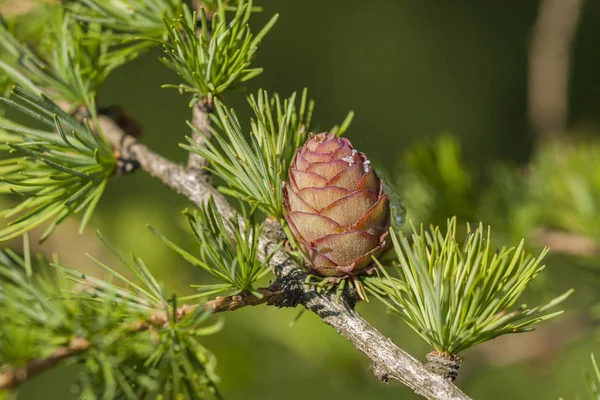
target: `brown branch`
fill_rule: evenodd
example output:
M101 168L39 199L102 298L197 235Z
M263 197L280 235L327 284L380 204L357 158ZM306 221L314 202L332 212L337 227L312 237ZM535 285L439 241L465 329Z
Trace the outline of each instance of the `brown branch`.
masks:
M345 304L339 303L329 297L312 294L308 295L304 303L305 307L319 315L325 323L333 327L338 333L349 341L360 351L371 359L374 374L382 381L386 382L390 379L395 379L406 385L416 393L428 399L470 399L465 394L448 380L427 370L422 363L394 344L390 339L385 337L359 315Z
M541 0L539 10L529 50L529 114L530 120L539 140L552 136L561 134L565 129L568 116L568 110L570 67L570 51L584 0Z
M0 13L4 18L8 17L19 16L31 13L37 8L40 7L39 1L33 0L14 0L10 1L2 1L0 5ZM45 3L51 4L55 3L59 3L59 0L44 0Z
M284 292L277 300L276 305L293 307L300 304L316 314L327 324L331 326L358 349L371 359L374 373L382 380L396 379L428 399L470 399L451 382L429 371L423 364L395 345L392 341L381 334L345 302L337 302L334 296L322 294L303 284L307 274L298 268L295 263L285 251L279 250L272 257L270 263ZM175 191L184 195L195 204L201 206L212 195L222 215L230 218L233 212L231 207L220 193L214 187L199 177L194 170L188 170L156 154L119 130L107 117L100 120L104 134L109 141L122 156L132 157L139 162L141 169L160 180ZM271 253L284 236L278 222L271 220L267 220L259 241L260 253L263 257ZM222 301L219 306L228 309L240 308L233 300Z
M203 304L205 310L214 312L215 313L219 312L232 311L248 306L255 306L265 304L278 306L282 303L287 293L283 289L277 290L272 288L259 288L258 290L262 295L262 297L258 297L250 293L242 293L238 295L223 297L218 297Z
M74 337L67 346L62 346L58 348L45 358L38 358L30 360L20 367L4 367L4 371L0 373L0 390L16 388L27 380L51 369L66 360L79 355L92 348L92 342L84 338ZM242 293L238 295L216 298L203 304L203 309L214 313L232 311L247 306L254 306L262 304L278 305L286 295L284 290L272 285L271 287L258 289L262 296L261 298L249 293ZM145 320L134 323L129 332L136 333L168 326L171 320L165 311L156 311ZM176 319L179 320L196 310L197 306L193 305L183 305L176 310Z
M532 235L532 238L535 243L540 246L547 246L551 249L553 253L561 253L572 256L589 257L598 255L600 250L598 242L589 237L573 233L549 230L540 228L535 230Z
M206 142L210 139L212 135L210 129L210 115L212 108L211 102L207 99L202 99L193 106L192 115L192 125L195 129L192 130L192 139L202 146L205 146ZM208 161L201 156L190 152L187 166L191 169L195 169L199 171L204 171L204 167L208 167Z
M5 389L10 389L15 388L27 380L40 374L54 367L63 361L82 353L90 348L91 343L85 339L75 337L71 341L68 346L60 347L54 351L48 356L42 359L35 359L31 360L21 367L9 368L0 374L0 390Z
M256 289L262 296L258 297L253 294L246 292L231 296L219 296L202 304L203 309L212 313L216 313L233 311L248 306L255 306L265 304L277 306L281 306L287 294L285 288L279 286L278 282L274 282L270 287ZM134 324L134 331L138 332L144 330L168 326L171 320L170 316L164 311L159 311L152 314L147 320L138 322ZM195 311L199 305L183 305L175 310L175 317L178 321Z

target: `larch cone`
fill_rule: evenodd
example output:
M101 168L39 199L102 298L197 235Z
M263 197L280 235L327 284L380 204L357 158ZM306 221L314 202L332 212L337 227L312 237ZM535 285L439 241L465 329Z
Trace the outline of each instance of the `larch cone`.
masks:
M388 244L386 240L390 223L390 209L387 194L383 193L382 184L365 155L355 150L349 140L330 133L322 133L312 136L297 152L289 171L289 183L283 188L285 201L284 214L295 240L309 262L308 268L319 275L327 277L347 277L354 276L369 269L373 264L372 256L376 257L383 253Z

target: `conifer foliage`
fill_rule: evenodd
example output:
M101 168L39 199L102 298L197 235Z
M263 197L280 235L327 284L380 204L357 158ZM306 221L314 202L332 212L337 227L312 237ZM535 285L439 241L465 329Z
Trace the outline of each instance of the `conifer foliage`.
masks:
M337 145L350 142L340 136L348 129L353 114L321 137L311 130L313 103L304 91L286 98L261 91L247 98L253 116L249 124L242 123L226 101L262 71L256 51L277 20L276 14L256 33L249 24L258 9L251 0L193 2L195 10L181 0L70 0L39 4L46 9L33 23L47 23L49 33L33 42L20 40L9 20L0 24L0 69L3 83L12 90L0 99L3 114L0 118L0 192L10 205L0 212L5 222L0 231L0 242L23 237L23 254L6 247L0 254L0 395L18 389L20 384L54 366L80 363L78 394L85 399L191 398L220 398L215 356L203 344L203 338L220 330L210 314L263 303L291 306L304 303L297 291L336 292L338 302L349 302L346 289L357 290L363 300L376 299L401 318L431 345L432 349L451 357L470 347L503 334L527 331L537 323L558 315L560 311L548 311L568 296L569 292L540 306L528 307L519 304L521 294L542 269L545 251L535 258L526 255L523 244L493 252L490 247L490 231L480 227L459 238L455 218L449 221L447 231L416 229L410 238L390 228L388 194L364 155L345 145L348 153L336 158L311 148L310 168L323 170L332 179L337 166L348 171L360 157L357 181L365 174L364 187L330 188L311 170L290 173L301 160L294 157L297 149L322 137ZM120 157L127 151L140 155L137 143L125 149L117 149L96 103L96 93L112 71L155 47L159 50L161 62L176 73L181 81L165 84L189 97L191 106L200 101L209 105L212 140L202 144L189 137L180 147L210 163L196 186L205 187L212 178L221 185L202 200L188 195L198 208L184 211L196 249L190 252L150 227L157 237L189 263L212 275L213 283L193 282L198 295L179 297L157 280L143 260L136 256L125 257L98 232L98 238L116 258L113 264L91 258L106 274L95 278L59 261L29 254L29 234L44 242L66 218L79 218L81 231L94 220L94 210L119 170ZM360 254L360 265L348 266L344 242L327 240L329 231L298 243L297 227L287 225L293 219L285 210L290 195L289 184L298 184L302 174L311 175L310 192L303 192L313 205L338 202L356 188L360 199L338 203L337 217L356 215L365 231L356 234L378 239ZM146 158L141 167L173 188L172 177L187 176L185 168L172 163L157 173ZM318 245L321 267L338 254L335 274L324 274L311 256ZM311 216L326 224L340 226L319 207L312 207ZM281 275L281 259L292 260L296 274ZM307 281L295 281L295 299L286 298L286 287L296 275ZM223 204L225 198L240 205L237 213ZM303 232L318 228L304 221Z

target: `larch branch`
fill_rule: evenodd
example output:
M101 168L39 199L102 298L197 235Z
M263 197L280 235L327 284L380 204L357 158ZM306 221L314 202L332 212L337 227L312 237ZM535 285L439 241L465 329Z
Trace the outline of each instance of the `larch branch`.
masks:
M44 358L28 360L23 366L15 367L4 367L0 375L0 390L7 389L14 389L29 379L55 367L62 362L82 354L93 347L93 343L84 338L75 337L65 346L60 346L48 356ZM242 293L238 295L216 298L203 304L205 310L214 313L233 311L246 306L254 306L262 304L276 305L285 295L284 291L272 287L258 289L262 296L261 298L249 293ZM136 333L168 326L171 320L165 311L156 311L145 320L135 322L127 332ZM180 320L193 312L198 307L194 305L183 305L175 311L176 319Z
M218 191L209 183L201 172L195 169L188 169L155 153L146 146L140 143L133 137L124 133L121 129L113 120L106 116L100 116L99 121L102 132L113 147L117 156L123 159L136 162L142 170L161 181L168 187L178 193L183 195L195 204L199 206L205 203L212 194L218 208L225 218L230 218L233 214L233 209Z
M335 296L322 294L304 284L306 273L297 267L296 262L284 250L279 250L271 259L270 263L280 284L286 287L286 296L280 297L275 305L292 307L300 304L317 315L370 359L375 373L380 380L396 379L427 399L470 399L451 382L429 371L423 364L395 345L391 340L380 333L346 303L336 301ZM207 181L198 177L194 170L189 170L158 155L123 132L106 117L100 120L105 136L120 154L136 159L142 170L159 179L167 186L186 197L198 206L203 205L212 195L219 210L226 217L232 216L233 210L224 197ZM259 241L260 253L263 257L271 253L284 236L277 221L268 220Z
M532 235L532 238L535 243L540 246L547 246L551 249L553 253L560 253L572 256L585 257L591 257L599 254L600 250L598 242L590 237L574 233L558 231L540 228L535 230Z
M559 135L565 130L568 114L569 86L571 55L571 49L584 0L541 0L539 7L538 15L529 49L529 75L528 79L529 113L530 121L540 140L551 135Z
M34 359L29 361L22 366L9 368L0 374L0 390L5 389L10 389L15 388L27 380L36 376L54 367L63 361L85 352L90 348L91 344L88 340L75 337L71 341L67 346L59 347L48 356L42 359Z
M393 343L390 339L384 336L365 320L345 302L336 300L334 294L323 294L306 285L301 284L306 280L306 273L298 268L289 255L283 251L278 251L270 261L278 278L290 282L295 282L297 289L295 298L289 299L290 305L299 304L318 315L325 323L333 328L343 337L371 360L372 370L379 380L386 382L390 379L397 380L410 388L416 393L428 399L457 399L466 400L470 398L451 382L439 375L432 373L419 361ZM264 229L268 233L262 236L260 242L262 254L268 254L275 242L268 235L276 229ZM295 293L292 289L287 293Z
M195 129L192 130L191 138L202 146L212 137L211 131L210 116L212 106L208 99L201 99L193 106L192 113L192 125ZM208 161L201 156L190 152L187 164L188 168L200 171L204 171L204 167L208 167Z

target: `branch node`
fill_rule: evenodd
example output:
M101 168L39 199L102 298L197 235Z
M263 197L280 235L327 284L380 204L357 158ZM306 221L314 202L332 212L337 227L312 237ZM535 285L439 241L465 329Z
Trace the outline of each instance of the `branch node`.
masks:
M372 365L373 372L379 381L383 383L388 383L389 377L387 369L378 364L374 363Z
M214 110L214 102L213 97L209 95L199 98L195 105L197 107L203 112L209 114L213 112Z
M268 289L274 292L280 293L279 295L271 297L267 303L268 304L280 308L294 308L303 302L305 293L301 284L297 277L297 274L289 274L278 277L274 280Z
M135 158L131 157L123 157L119 151L115 151L116 162L116 166L115 175L127 175L133 173L140 168L140 164Z
M454 381L458 375L459 370L463 359L459 355L436 351L431 351L426 357L429 362L424 365L429 371L442 376L450 381Z
M341 296L341 300L347 304L350 309L354 310L355 308L357 303L360 299L359 293L357 289L356 288L349 285L346 285L343 291Z

